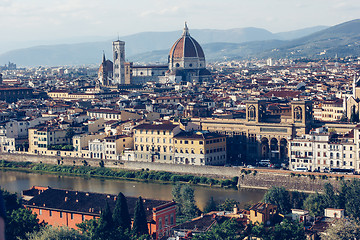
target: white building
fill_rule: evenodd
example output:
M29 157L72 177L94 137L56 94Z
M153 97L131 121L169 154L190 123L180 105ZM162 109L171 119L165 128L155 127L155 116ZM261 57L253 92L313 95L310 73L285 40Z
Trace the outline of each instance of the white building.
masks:
M327 170L342 171L352 170L359 171L360 167L359 156L359 133L358 129L353 130L349 133L343 136L340 136L335 133L331 133L324 129L319 129L301 137L293 139L289 141L289 166L290 170L295 170L298 168L306 167L308 171L320 171L322 172Z
M90 158L97 159L105 159L105 143L104 139L92 139L94 140L89 140L89 154Z

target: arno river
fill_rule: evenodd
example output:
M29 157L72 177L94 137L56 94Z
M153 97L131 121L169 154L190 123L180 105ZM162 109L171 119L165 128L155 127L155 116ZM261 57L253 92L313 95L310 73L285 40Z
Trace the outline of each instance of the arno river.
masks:
M35 185L38 186L49 186L54 188L58 188L92 192L116 194L121 192L126 196L141 196L144 198L148 198L166 200L171 200L171 196L172 184L149 183L132 181L117 180L64 176L58 176L50 174L46 174L28 173L12 171L0 171L0 187L12 192L16 192L20 194L22 190L28 189ZM242 189L238 190L193 186L195 193L195 198L198 206L202 209L205 204L211 196L212 196L217 203L223 201L227 198L234 199L239 202L241 206L246 202L255 203L261 200L265 192L264 190L252 189Z

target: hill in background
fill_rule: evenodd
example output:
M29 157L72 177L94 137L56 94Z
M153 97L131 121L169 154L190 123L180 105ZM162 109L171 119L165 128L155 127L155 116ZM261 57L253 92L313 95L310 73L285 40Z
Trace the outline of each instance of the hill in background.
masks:
M266 58L270 57L277 58L295 58L302 57L315 58L338 55L338 57L352 55L360 55L359 45L360 35L360 20L353 20L329 28L322 26L281 33L272 33L264 29L258 28L240 28L225 30L201 29L190 29L191 35L201 43L204 49L207 60L212 61L231 59ZM105 51L107 58L112 59L111 40L73 44L51 45L45 45L15 50L4 53L0 55L0 64L4 64L9 61L17 63L20 66L38 66L81 65L99 64L102 59L102 52ZM174 31L170 32L145 32L122 37L120 39L126 41L126 59L130 61L146 63L163 63L167 61L168 52L172 45L180 36L182 31Z

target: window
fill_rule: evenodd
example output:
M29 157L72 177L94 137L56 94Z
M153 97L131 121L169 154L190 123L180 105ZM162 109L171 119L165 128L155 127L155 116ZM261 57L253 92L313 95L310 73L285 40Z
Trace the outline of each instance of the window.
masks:
M82 221L85 221L85 215L82 215Z
M42 215L42 209L39 209L39 215Z
M72 212L70 217L72 218L70 219L74 219L74 216Z
M173 225L174 225L174 214L171 214L170 219L170 224Z
M49 211L49 215L51 218L52 214L52 211L50 209Z
M162 229L162 218L159 218L159 229Z
M60 218L63 218L63 212L60 212Z

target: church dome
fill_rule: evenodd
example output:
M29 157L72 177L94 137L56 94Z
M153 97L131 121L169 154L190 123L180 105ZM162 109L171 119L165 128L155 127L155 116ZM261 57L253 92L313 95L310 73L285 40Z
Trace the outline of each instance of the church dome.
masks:
M188 28L186 22L185 25L184 30L182 35L173 45L170 51L169 56L170 59L183 58L205 58L203 50L200 45L195 39L190 36Z

